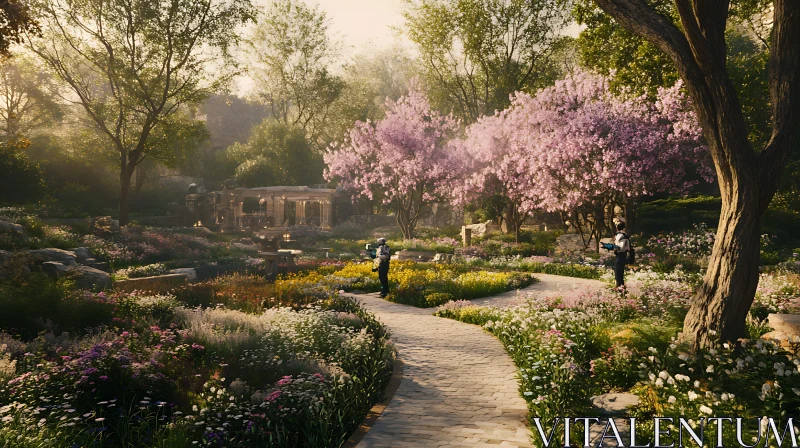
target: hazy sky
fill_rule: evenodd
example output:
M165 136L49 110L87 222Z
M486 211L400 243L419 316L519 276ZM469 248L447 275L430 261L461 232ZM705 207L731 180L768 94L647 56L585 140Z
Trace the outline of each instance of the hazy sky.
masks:
M401 14L404 0L305 0L310 5L317 4L326 12L331 22L331 30L344 44L346 53L357 52L370 43L377 48L386 48L399 41L405 43L410 49L410 43L404 37L398 37L396 32L391 29L393 27L400 28L404 22ZM256 0L255 3L263 6L268 4L268 0Z
M396 29L401 29L404 22L402 15L404 0L304 0L311 5L318 4L327 14L331 23L331 30L335 37L342 42L345 57L362 51L366 48L384 49L399 43L414 54L413 44L404 36L398 33ZM244 79L240 83L241 92L247 92L252 86L252 80ZM572 25L565 30L568 35L577 36L579 29L577 25ZM258 6L266 6L270 0L253 0Z

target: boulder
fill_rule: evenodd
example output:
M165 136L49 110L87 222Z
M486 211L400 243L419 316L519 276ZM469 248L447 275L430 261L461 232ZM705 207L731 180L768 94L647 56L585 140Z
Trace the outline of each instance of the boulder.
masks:
M608 393L601 395L591 397L591 401L593 406L599 415L608 417L617 416L625 416L630 408L639 405L639 398L637 395L628 393Z
M42 263L50 261L53 261L61 263L65 265L75 265L77 257L74 252L53 248L49 248L45 249L37 249L26 252L33 257L36 263Z
M488 222L467 225L466 228L472 230L472 237L483 237L487 233L493 231L498 231L499 227L491 221L486 221Z
M21 225L14 223L4 221L0 221L0 234L11 234L19 237L23 237L27 235L25 228Z
M86 266L92 267L106 272L109 272L109 263L107 262L100 262L93 258L90 258L80 263Z
M93 258L91 252L88 248L84 247L80 247L72 249L72 252L74 252L76 256L78 261L82 263L89 259Z
M110 216L100 216L92 219L90 227L91 233L98 236L108 236L115 235L120 233L120 226L119 221L115 220Z
M432 260L433 262L440 263L448 263L452 261L453 254L440 253L436 253Z
M79 266L72 266L68 268L68 275L75 279L76 285L81 288L93 290L99 289L102 290L111 288L112 282L111 276L106 272L87 266L77 265Z
M423 251L418 251L402 250L396 253L397 257L397 260L403 261L404 260L411 260L425 262L430 261L435 257L435 252Z
M112 282L110 274L105 272L88 266L78 265L66 265L62 263L53 261L42 262L42 271L46 273L54 279L65 278L70 278L74 280L77 287L90 290L107 289L111 287Z
M794 335L789 335L781 331L771 331L761 336L761 339L765 340L772 341L779 345L785 349L791 351L793 350L793 345L800 343L800 336Z
M68 266L56 261L49 261L42 263L41 267L43 272L47 274L51 277L56 279L67 275L69 268Z
M768 317L769 325L777 332L781 332L789 336L800 336L800 315L786 314L770 314Z
M185 276L187 281L190 283L196 282L198 280L198 276L197 271L193 268L180 268L176 269L170 270L170 274L179 274Z

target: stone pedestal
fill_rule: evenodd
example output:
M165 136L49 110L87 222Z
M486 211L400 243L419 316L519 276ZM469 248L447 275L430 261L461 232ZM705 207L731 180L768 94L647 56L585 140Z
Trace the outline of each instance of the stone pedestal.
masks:
M466 247L471 246L471 243L472 229L469 228L465 226L462 226L462 230L461 234L463 246Z

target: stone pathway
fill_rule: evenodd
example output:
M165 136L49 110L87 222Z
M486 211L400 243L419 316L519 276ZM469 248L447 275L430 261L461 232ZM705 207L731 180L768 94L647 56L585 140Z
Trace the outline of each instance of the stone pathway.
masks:
M546 274L538 274L532 274L540 281L520 291L512 291L487 298L473 300L476 304L493 306L498 307L507 307L519 304L524 302L526 297L540 297L549 295L553 295L559 292L568 291L579 289L599 289L605 286L605 283L598 280L568 277Z
M527 405L519 395L516 367L498 340L477 326L432 316L430 309L421 309L384 301L374 294L354 295L389 328L400 358L404 364L403 378L397 391L386 408L358 445L365 448L382 447L439 447L443 446L484 447L504 446L529 447L531 433L527 425ZM542 281L524 290L536 294L580 287L596 287L600 282L536 274ZM501 306L513 303L518 298L514 292L475 302Z

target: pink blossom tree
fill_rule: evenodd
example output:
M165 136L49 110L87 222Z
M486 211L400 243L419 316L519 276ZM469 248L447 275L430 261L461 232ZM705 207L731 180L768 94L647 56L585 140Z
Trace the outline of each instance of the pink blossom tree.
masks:
M454 152L458 154L458 162L459 182L454 182L451 192L454 204L462 207L479 201L499 203L504 209L504 219L509 230L514 232L517 242L519 242L520 231L523 221L538 208L523 178L527 176L525 158L519 156L525 151L514 144L514 130L509 127L507 121L508 111L502 111L493 116L483 117L467 128L465 138L453 141Z
M593 238L598 249L601 235L612 231L610 223L615 207L630 203L627 199L659 192L685 192L698 181L689 175L698 172L699 177L711 181L713 176L707 149L703 144L700 129L679 86L659 91L658 101L651 103L642 98L626 99L612 96L606 78L586 73L577 73L532 96L521 93L514 98L508 110L478 122L468 129L466 139L459 144L462 162L462 186L454 191L456 201L463 203L478 194L485 194L493 179L498 181L510 204L522 217L535 210L566 213L581 233L586 246Z
M397 221L405 239L411 239L424 204L433 202L441 197L454 175L455 159L449 149L448 142L459 129L459 123L451 116L444 116L432 109L428 99L414 82L408 94L396 102L388 101L386 117L376 123L366 122L357 122L344 143L331 147L323 157L326 164L325 177L329 180L337 180L344 189L373 200L379 200L394 207Z

